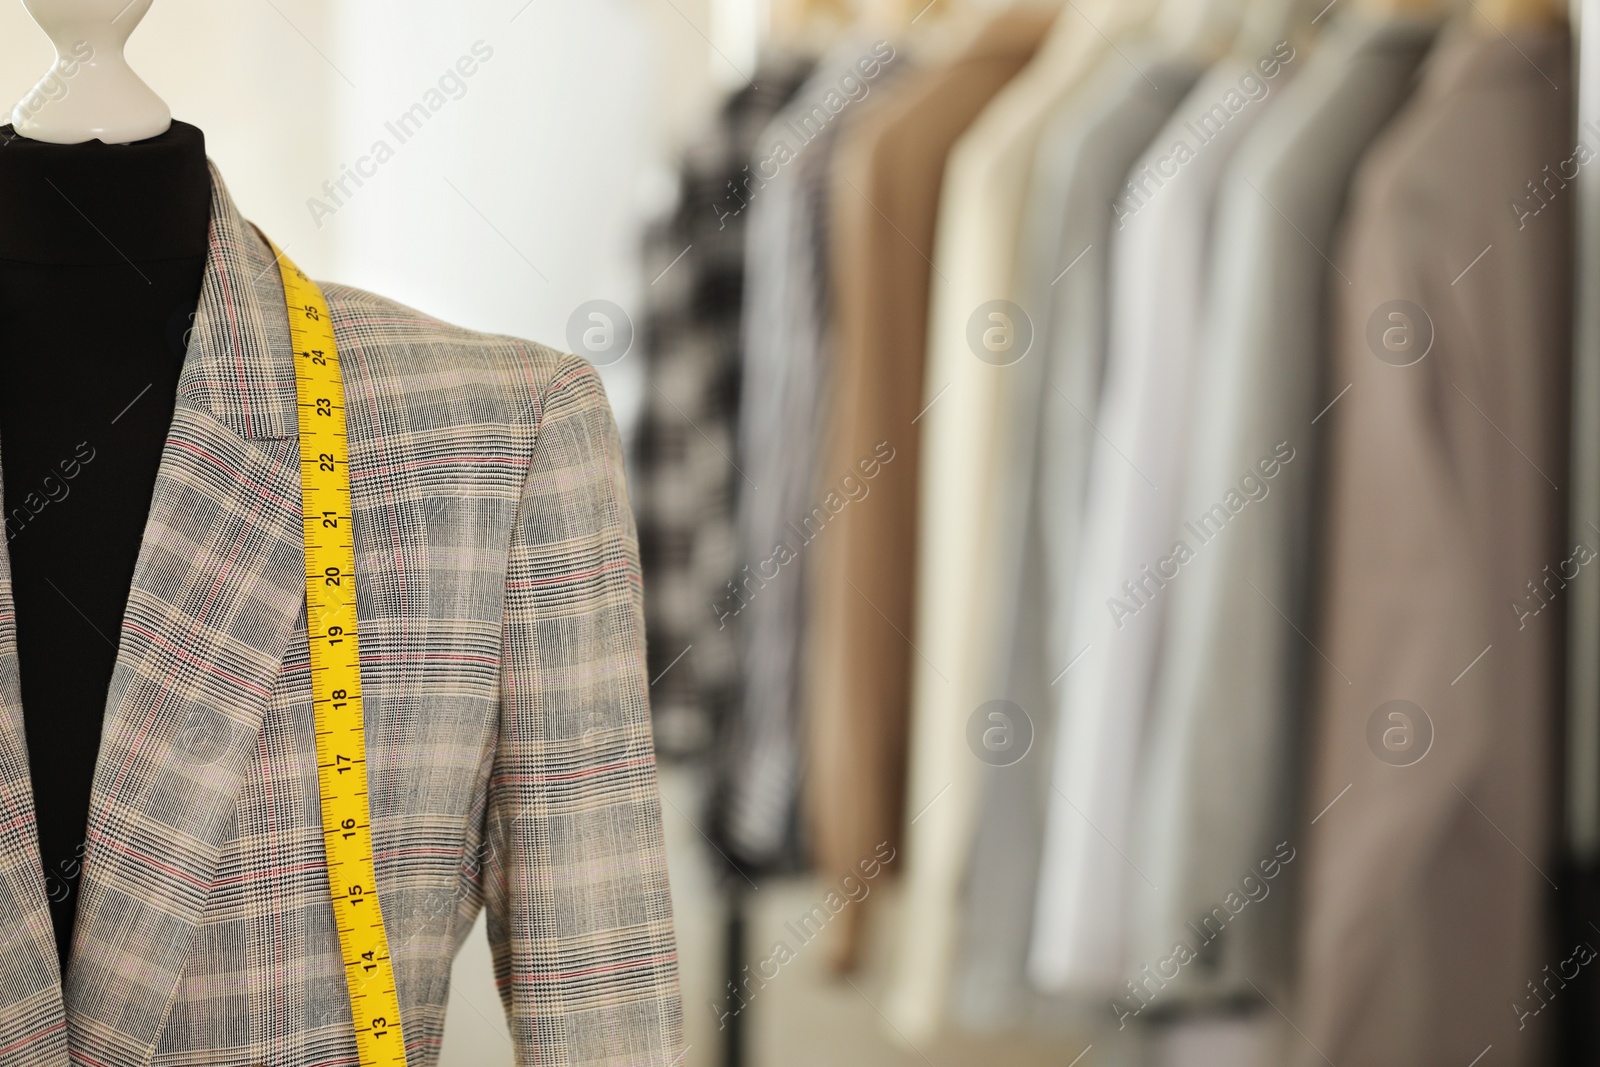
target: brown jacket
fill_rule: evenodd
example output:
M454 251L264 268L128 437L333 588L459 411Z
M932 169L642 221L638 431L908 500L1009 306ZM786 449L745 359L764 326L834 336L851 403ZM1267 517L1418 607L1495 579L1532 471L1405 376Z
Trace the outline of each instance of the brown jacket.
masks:
M1555 179L1533 200L1526 184L1573 155L1567 32L1502 37L1451 29L1430 54L1422 87L1361 165L1336 260L1334 354L1327 396L1347 391L1328 412L1325 584L1312 708L1305 902L1298 1023L1306 1040L1290 1036L1297 1064L1466 1065L1492 1045L1496 1065L1534 1064L1555 1023L1527 989L1566 955L1545 949L1542 927L1553 875L1555 735L1559 711L1565 582L1581 564L1565 534L1571 267L1569 207L1574 193Z
M816 866L825 877L837 877L873 855L879 843L899 844L905 779L915 572L919 427L935 227L946 155L985 104L1027 63L1052 20L1049 12L1019 7L994 18L968 48L947 66L909 76L901 89L845 132L835 164L832 195L833 398L821 470L835 478L876 465L866 496L843 511L816 545L810 585L807 810ZM854 959L862 908L851 908L836 948L836 963L848 967Z

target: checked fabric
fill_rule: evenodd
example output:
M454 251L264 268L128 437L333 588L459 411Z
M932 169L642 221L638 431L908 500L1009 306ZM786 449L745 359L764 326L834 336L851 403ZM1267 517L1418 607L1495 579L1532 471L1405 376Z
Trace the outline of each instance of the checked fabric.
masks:
M641 577L617 431L597 375L586 362L525 341L465 331L356 289L325 284L345 376L374 857L411 1065L429 1067L438 1060L453 957L483 908L517 1065L667 1065L681 1053L681 1013L645 675ZM324 857L306 633L294 367L280 277L264 239L239 215L214 167L211 243L200 303L123 625L94 780L74 939L63 986L41 872L19 690L9 565L0 551L0 1067L233 1067L356 1064L357 1052Z

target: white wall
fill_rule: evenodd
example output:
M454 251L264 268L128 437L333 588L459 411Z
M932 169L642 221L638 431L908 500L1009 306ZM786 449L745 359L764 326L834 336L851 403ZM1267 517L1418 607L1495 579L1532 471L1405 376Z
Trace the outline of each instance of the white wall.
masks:
M634 190L650 154L649 57L638 11L621 0L558 4L535 0L512 21L524 0L467 0L447 5L417 0L348 0L335 10L341 67L360 89L335 86L344 101L331 132L337 161L354 163L379 138L398 143L384 126L412 105L477 42L492 55L466 83L466 95L448 102L323 228L336 231L333 274L453 321L564 346L568 316L586 299L605 298L631 306L636 288ZM314 184L296 192L308 197L318 192Z
M177 117L204 129L209 154L220 165L230 191L246 213L314 271L331 261L332 243L300 220L284 192L318 180L328 164L329 143L323 129L331 95L330 72L288 20L325 50L330 49L328 9L310 0L263 0L245 3L160 0L128 43L127 56L137 72L169 103ZM16 0L0 3L0 106L7 122L11 106L43 74L53 59L53 49Z

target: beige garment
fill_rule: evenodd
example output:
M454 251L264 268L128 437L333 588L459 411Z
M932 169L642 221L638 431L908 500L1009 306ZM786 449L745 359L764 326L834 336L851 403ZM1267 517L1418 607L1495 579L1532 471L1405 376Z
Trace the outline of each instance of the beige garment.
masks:
M1152 4L1146 0L1102 0L1068 5L1028 68L1002 90L954 148L947 164L937 226L922 415L918 510L918 545L912 693L911 760L906 802L911 817L902 864L906 887L898 970L885 1011L895 1029L912 1041L935 1033L943 1016L961 910L961 890L976 813L978 760L966 741L969 718L989 698L995 624L997 512L993 499L1001 457L1013 454L1003 436L1009 425L1001 403L1008 367L980 359L968 336L997 328L990 301L1015 299L1013 273L1026 186L1042 124L1117 38L1146 19Z
M949 148L982 108L1030 59L1053 18L1041 9L1015 8L992 19L964 52L946 66L915 75L842 135L832 175L833 401L821 470L827 480L853 473L867 494L844 509L814 550L807 646L810 652L806 802L815 866L831 880L872 859L880 843L900 848L911 666L912 595L915 570L918 433L913 421L921 408L932 248L940 187ZM833 945L835 965L849 967L856 957L863 906L842 913Z
M1325 597L1315 640L1322 655L1312 696L1311 759L1300 996L1291 1063L1384 1066L1468 1065L1492 1044L1496 1067L1537 1063L1556 1026L1525 985L1555 971L1573 946L1545 946L1544 929L1555 858L1555 755L1565 583L1600 544L1596 537L1575 560L1565 532L1571 272L1569 190L1555 177L1535 201L1525 184L1571 161L1569 43L1566 31L1475 36L1457 27L1442 37L1428 61L1421 90L1369 153L1354 185L1336 276L1331 398L1349 386L1327 415ZM1397 699L1420 706L1423 716L1386 703Z

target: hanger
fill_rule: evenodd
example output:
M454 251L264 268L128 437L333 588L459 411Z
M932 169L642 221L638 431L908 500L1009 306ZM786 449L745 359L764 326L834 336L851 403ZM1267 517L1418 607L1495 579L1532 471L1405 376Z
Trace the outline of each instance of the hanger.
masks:
M1245 9L1245 0L1163 0L1151 23L1151 28L1157 36L1176 44L1181 51L1209 60L1220 58L1236 38Z
M1059 11L1065 0L847 0L769 0L771 36L780 44L815 55L824 52L834 41L849 33L890 39L909 48L924 61L936 62L960 52L989 20L1011 6L1028 6Z
M922 32L925 27L952 21L971 21L987 19L1012 6L1038 6L1060 8L1063 0L1019 0L1009 3L998 0L881 0L836 0L854 10L854 21L858 28L884 31L904 35Z
M918 24L942 17L954 6L959 6L951 0L938 0L927 7L926 12L921 12L922 4L914 4L914 0L859 0L857 14L859 23L873 27L882 27L896 31L903 31L912 24L912 18L918 18Z
M1248 51L1259 52L1269 50L1279 41L1289 41L1296 50L1314 48L1318 27L1315 19L1327 10L1327 0L1252 0L1242 16L1238 38L1240 46Z
M1447 4L1442 0L1360 0L1360 8L1369 14L1384 17L1428 18L1441 16L1447 14Z
M1565 4L1562 0L1475 0L1473 26L1487 32L1500 32L1521 29L1545 28L1565 21L1567 16Z
M855 21L857 15L856 6L851 0L770 0L769 23L772 37L781 44L799 51L815 55L822 53L841 32Z

